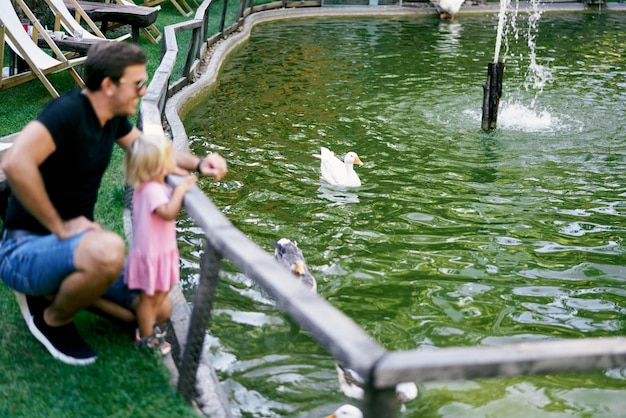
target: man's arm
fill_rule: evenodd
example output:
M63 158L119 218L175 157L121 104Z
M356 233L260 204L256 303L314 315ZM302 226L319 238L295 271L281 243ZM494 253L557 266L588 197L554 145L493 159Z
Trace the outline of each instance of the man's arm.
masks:
M43 180L39 171L39 166L56 150L56 146L47 128L38 121L31 121L22 131L2 159L2 166L12 191L26 209L43 225L49 230L61 238L69 237L83 230L98 228L94 224L85 218L81 218L67 222L63 221L52 204L45 189Z
M134 140L142 134L142 133L137 127L133 126L130 132L124 136L116 140L117 144L123 148L126 152L129 149Z
M216 182L220 180L227 174L227 164L225 159L217 153L209 153L206 157L200 158L189 153L175 150L176 154L175 155L176 161L178 166L190 172L198 171L201 174L205 176L213 176Z
M174 150L177 166L189 172L194 172L198 167L200 174L214 177L215 181L221 180L227 174L227 164L225 159L217 153L211 153L202 159L190 153L177 150ZM125 136L117 140L117 143L126 151L135 139L142 133L138 128L135 127ZM181 172L181 176L187 173Z

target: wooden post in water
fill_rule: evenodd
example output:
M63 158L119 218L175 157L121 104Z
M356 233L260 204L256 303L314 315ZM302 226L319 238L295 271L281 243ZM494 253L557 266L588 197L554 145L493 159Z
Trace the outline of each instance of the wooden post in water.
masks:
M481 128L486 131L497 128L496 127L497 116L500 98L502 93L502 78L504 66L502 62L492 62L488 64L488 69L487 80L483 86L484 91L483 100L483 110Z

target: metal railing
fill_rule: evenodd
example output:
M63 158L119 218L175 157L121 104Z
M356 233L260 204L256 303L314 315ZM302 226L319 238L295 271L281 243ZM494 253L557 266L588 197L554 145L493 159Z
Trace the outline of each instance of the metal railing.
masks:
M231 417L229 406L212 369L198 382L199 368L203 367L203 344L208 327L222 261L225 257L237 268L260 285L276 302L278 307L305 330L337 360L361 374L365 380L365 395L361 405L365 418L396 417L400 408L393 388L400 382L412 381L417 382L464 380L479 378L601 369L626 366L626 338L591 338L524 343L489 347L482 346L439 349L435 351L387 351L354 322L324 299L302 285L268 253L255 244L233 225L200 189L194 186L184 199L184 206L188 214L203 232L206 240L200 266L200 278L189 318L185 320L182 332L176 333L177 342L178 388L187 401L197 399L201 384L209 385L208 415L215 417ZM191 85L199 76L209 48L238 30L239 42L247 37L250 27L265 14L257 11L281 9L280 17L303 16L302 12L284 10L292 3L278 2L255 7L243 0L237 4L236 22L226 28L225 22L228 5L226 0L221 11L218 34L208 34L211 0L206 0L200 6L193 20L164 28L162 60L140 105L140 123L145 131L163 132L162 119L165 112L175 146L180 149L187 149L187 136L174 108L166 110L166 104L172 95ZM176 34L182 31L192 31L182 79L170 81L178 53ZM216 75L222 56L214 53L208 68ZM353 8L345 8L340 14L364 13ZM298 6L319 6L320 2L297 2ZM168 180L175 184L181 179L173 178Z

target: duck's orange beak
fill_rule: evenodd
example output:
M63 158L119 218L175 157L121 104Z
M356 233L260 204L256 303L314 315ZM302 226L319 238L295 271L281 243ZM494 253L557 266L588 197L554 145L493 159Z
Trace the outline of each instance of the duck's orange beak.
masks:
M354 160L354 164L355 163L359 165L363 165L363 163L359 157L357 155Z
M300 276L302 276L305 270L305 267L303 263L297 263L293 271L296 273Z

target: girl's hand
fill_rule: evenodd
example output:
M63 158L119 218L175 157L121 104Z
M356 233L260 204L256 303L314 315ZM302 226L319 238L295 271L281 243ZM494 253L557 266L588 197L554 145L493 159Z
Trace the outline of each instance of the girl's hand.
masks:
M187 192L197 181L197 176L192 174L188 174L190 175L186 175L182 182L177 186L181 188L184 192Z
M155 208L154 213L158 216L167 221L176 219L182 207L184 197L187 191L196 183L197 179L196 175L186 175L174 188L170 201Z

